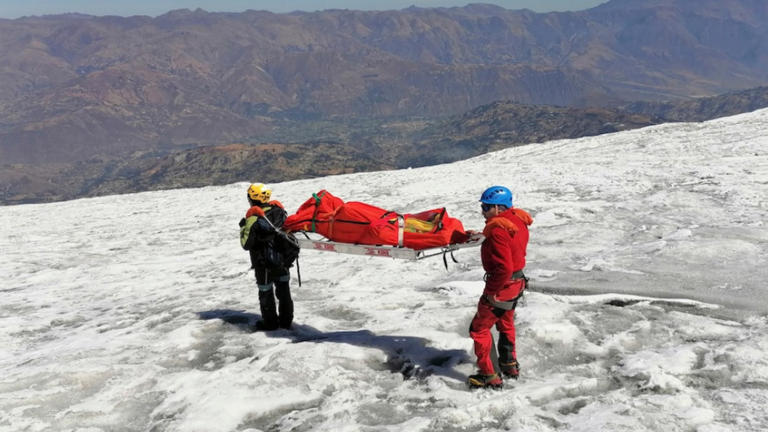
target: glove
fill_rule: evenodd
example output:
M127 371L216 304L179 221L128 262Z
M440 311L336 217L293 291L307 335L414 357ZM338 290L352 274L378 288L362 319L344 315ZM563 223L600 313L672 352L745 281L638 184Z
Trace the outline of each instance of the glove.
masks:
M241 220L239 222L239 227L241 227L241 228L246 224L246 220L245 218L241 218Z

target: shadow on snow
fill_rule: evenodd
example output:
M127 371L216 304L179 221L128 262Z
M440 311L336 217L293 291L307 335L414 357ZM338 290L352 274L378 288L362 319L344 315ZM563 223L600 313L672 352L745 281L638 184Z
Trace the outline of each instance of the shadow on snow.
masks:
M324 332L309 326L294 323L291 330L278 330L264 332L270 337L290 339L294 343L342 343L357 346L379 349L387 355L386 366L389 371L401 373L406 378L423 378L430 375L439 375L462 381L467 380L465 375L453 369L456 365L472 361L465 350L445 350L427 346L431 342L427 339L410 336L377 335L369 330L336 331ZM261 319L261 315L243 311L224 309L218 309L196 313L201 320L219 319L229 324L235 325L244 331L256 332L256 323Z

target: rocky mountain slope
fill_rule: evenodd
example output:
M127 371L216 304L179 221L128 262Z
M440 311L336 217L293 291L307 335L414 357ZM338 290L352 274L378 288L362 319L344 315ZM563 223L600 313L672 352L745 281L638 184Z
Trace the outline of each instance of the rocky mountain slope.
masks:
M513 146L559 139L591 136L648 126L660 122L647 114L633 114L614 109L590 108L577 108L525 105L505 101L482 106L454 119L433 126L424 131L423 136L419 138L409 151L402 153L398 159L398 166L419 166L450 162L475 156L480 154Z
M634 113L650 115L666 122L677 121L703 121L723 116L728 116L746 112L750 112L768 106L768 86L736 92L709 98L702 98L688 101L668 102L636 102L620 107L624 110Z
M627 101L687 98L764 85L768 80L768 3L761 0L613 0L597 8L578 12L537 14L529 11L512 11L489 5L376 12L337 10L309 13L275 14L267 12L221 13L179 10L157 17L99 17L67 15L0 20L0 51L4 64L0 71L0 159L6 163L46 163L83 161L93 157L123 157L137 151L166 151L236 142L259 142L283 120L308 120L332 116L377 118L417 115L428 117L454 115L497 100L567 106L597 106Z
M496 102L444 120L407 119L396 121L307 122L302 129L281 135L284 141L321 135L323 139L281 144L234 144L182 150L168 154L142 153L120 160L94 158L73 164L46 165L47 169L10 164L0 165L0 202L6 204L60 200L88 196L230 183L245 180L272 182L342 173L420 166L459 160L506 147L555 139L591 136L671 121L700 121L768 106L768 86L689 102L657 104L633 104L623 109L577 108L526 105L509 102ZM648 113L632 113L630 108Z
M45 201L148 189L220 183L255 178L273 181L355 170L382 169L445 162L520 143L596 134L666 121L698 120L765 107L760 91L725 96L722 101L700 97L768 84L768 3L761 0L615 0L581 12L539 14L487 5L377 12L334 10L311 13L276 14L260 11L231 13L179 10L157 17L95 17L75 14L0 21L0 203ZM260 156L268 154L275 164L264 164Z

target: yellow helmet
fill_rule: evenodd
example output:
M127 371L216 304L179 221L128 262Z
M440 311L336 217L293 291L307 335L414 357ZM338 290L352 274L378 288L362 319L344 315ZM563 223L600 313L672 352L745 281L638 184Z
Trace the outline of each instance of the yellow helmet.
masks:
M247 192L248 197L251 201L265 204L269 202L271 195L272 190L260 182L255 184L251 184Z

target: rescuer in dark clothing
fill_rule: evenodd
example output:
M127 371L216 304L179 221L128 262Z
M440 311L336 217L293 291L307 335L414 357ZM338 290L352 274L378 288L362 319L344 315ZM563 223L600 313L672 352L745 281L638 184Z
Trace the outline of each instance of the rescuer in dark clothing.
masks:
M259 298L262 320L256 323L256 328L260 330L274 330L278 328L290 329L293 319L293 303L290 291L290 274L289 269L284 263L276 240L278 229L282 227L287 215L281 203L275 200L270 201L271 195L271 190L261 183L253 184L248 188L247 195L250 207L245 216L240 222L241 230L240 234L241 246L249 251L252 267L255 271L255 275L259 291ZM278 302L276 306L275 296Z

